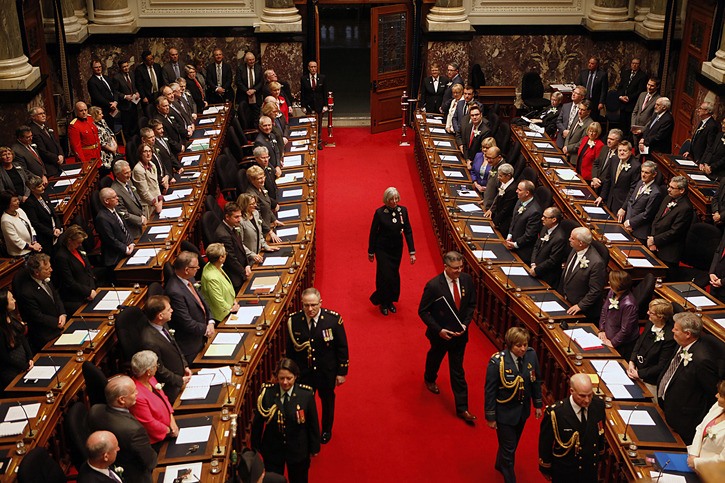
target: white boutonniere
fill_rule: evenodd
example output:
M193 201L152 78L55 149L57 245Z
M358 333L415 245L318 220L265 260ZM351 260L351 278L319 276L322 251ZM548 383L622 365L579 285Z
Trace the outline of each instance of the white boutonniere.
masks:
M622 165L622 170L627 171L631 168L631 164L627 163L626 163Z
M674 202L671 202L667 204L667 208L671 209L675 207L676 207L677 203L673 201Z
M693 355L686 350L688 349L685 349L680 355L683 365L686 366L692 361Z
M124 471L123 467L119 466L115 466L113 469L114 472L121 478Z
M173 336L174 338L175 333L175 329L169 329L168 331L172 338Z
M498 196L503 196L505 192L505 188L501 187L499 187L498 190Z
M37 144L35 143L31 143L31 146L36 149L37 149Z
M608 308L611 310L618 310L619 308L619 300L615 297L611 298L608 299L610 303Z
M241 231L241 227L237 226L234 227L235 232L240 233Z
M158 383L153 387L158 391L162 391L165 384L163 383Z
M198 282L196 282L192 285L198 290L202 289L201 288L201 284Z
M172 115L169 115L169 119L173 120L176 118Z
M517 211L519 215L526 211L526 207L522 205Z
M710 439L713 440L715 439L716 435L712 428L713 427L708 427L706 431L706 432L705 436Z
M474 129L473 133L474 137L475 137L479 136L481 132L479 131L481 130Z
M596 142L590 139L587 143L590 148L593 147L594 147L595 143Z
M265 195L268 195L268 190L267 190L263 188L262 191Z
M643 192L644 195L650 195L651 193L651 187L648 187L644 189Z
M450 81L445 85L448 87L452 85L452 82Z
M725 146L725 137L724 135L721 139L721 141Z
M660 342L664 340L665 336L664 330L662 330L658 332L657 331L654 342Z
M83 256L86 256L87 255L86 251L80 250L77 251Z
M52 134L53 132L54 134L54 130L52 128L48 128L47 131Z
M588 268L589 264L589 260L585 257L582 257L580 261L580 267L581 269Z
M543 237L542 236L541 241L544 242L548 242L550 239L550 237L548 233Z

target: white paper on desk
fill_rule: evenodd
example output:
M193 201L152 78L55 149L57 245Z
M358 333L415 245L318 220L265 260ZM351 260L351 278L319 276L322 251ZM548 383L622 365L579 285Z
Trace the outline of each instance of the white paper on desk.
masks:
M48 380L52 379L60 368L60 366L49 366L45 365L41 366L36 365L26 373L24 377L25 381L38 379L39 380Z
M578 176L575 170L568 168L557 168L555 170L557 174L561 179L566 180L577 180Z
M712 300L705 296L693 296L685 298L691 304L696 307L704 307L709 306L716 305L716 302L712 301Z
M211 344L204 354L207 357L212 357L216 356L221 357L229 357L233 355L236 348L236 345L226 344L216 344L218 345Z
M202 172L197 171L194 171L190 172L186 172L182 175L182 179L185 180L192 180L200 177L201 173Z
M652 267L654 266L648 259L644 258L636 258L632 257L634 258L627 258L628 262L634 267Z
M76 168L78 169L64 169L61 174L61 176L66 177L71 176L75 176L81 173L82 169L80 168Z
M176 440L175 445L203 442L207 442L209 440L209 436L211 432L211 424L206 426L201 426L181 428L179 430L179 434Z
M706 175L698 174L691 174L690 176L693 180L697 181L706 182L712 182Z
M516 266L500 266L502 272L507 276L530 276L524 267Z
M224 106L210 106L212 107L207 107L202 113L202 115L207 115L216 114L225 108L222 107Z
M448 178L464 178L464 176L461 172L457 171L455 171L443 170L444 176Z
M199 370L198 375L211 375L212 379L209 385L221 385L227 382L231 381L232 375L231 366L219 366L221 367L210 368L206 368Z
M459 162L459 158L457 156L453 155L444 154L439 156L442 161L455 162Z
M712 319L716 322L722 327L725 328L725 318L715 318L717 319Z
M557 301L545 301L540 304L541 310L548 313L551 312L559 312L566 311L566 308Z
M210 387L208 386L191 386L187 385L184 389L180 396L180 400L196 400L205 399L209 393Z
M435 128L430 128L430 132L434 134L448 134L446 130L442 128L437 128L433 127Z
M301 166L302 164L302 156L300 155L285 155L283 159L284 168L285 167L294 167Z
M127 260L125 264L128 265L145 265L149 262L150 258L151 257L143 257L133 256L128 259Z
M78 178L63 178L65 179L60 179L53 184L53 187L69 186L73 184L76 180Z
M172 483L182 474L189 473L183 478L183 483L200 483L198 477L202 472L202 462L196 462L194 463L188 463L166 466L164 470L164 479L162 483Z
M307 117L302 117L298 119L298 123L303 124L307 123L311 123L315 121L316 120L315 118Z
M133 292L130 290L110 290L103 295L103 296L95 306L93 311L104 311L115 310L118 305L122 305L126 299Z
M544 156L544 161L551 164L560 164L558 165L564 164L564 162L561 158L557 157L548 156Z
M254 279L252 283L252 287L251 287L253 291L267 289L270 291L274 289L278 283L280 278L279 276L275 277L258 277Z
M226 321L226 325L249 325L253 324L254 317L259 317L262 315L264 308L263 306L241 306L236 314L232 314Z
M460 210L466 213L478 212L482 211L481 207L479 205L471 203L466 203L468 204L462 204L458 206Z
M158 249L152 248L140 248L135 251L134 256L147 257L152 257L156 256ZM112 299L117 300L115 296Z
M525 133L527 138L543 138L543 135L537 130L540 129L543 131L543 127L542 129L534 124L529 126L529 129L531 129L531 131Z
M202 373L192 374L192 375L189 381L186 385L186 387L204 387L208 388L211 384L214 378L215 377L211 374Z
M434 145L438 147L452 147L452 144L448 141L446 141L434 140Z
M171 207L169 208L164 208L159 214L159 219L177 218L182 215L182 207Z
M303 130L295 130L290 132L290 138L298 137L302 137L306 135L307 134L307 130L305 129L301 129Z
M206 136L215 136L219 135L221 131L218 129L208 129L204 131L203 135Z
M73 332L67 333L60 335L53 345L57 346L70 345L78 345L82 344L84 340L86 335L85 331L75 331Z
M148 234L167 234L171 231L172 225L159 225L157 226L153 226L149 228Z
M675 158L675 161L681 166L685 166L694 167L698 165L694 161L682 158Z
M606 213L605 209L597 206L584 206L583 208L587 213L595 215L601 215L606 214Z
M266 256L261 266L281 266L286 265L289 260L289 257Z
M4 422L0 423L0 437L7 437L19 435L23 432L25 427L28 423L24 420L23 421L11 422Z
M571 196L578 198L582 198L586 197L586 192L585 194L582 190L576 189L565 188L563 191L566 195Z
M496 253L490 250L473 250L472 252L475 257L479 260L484 259L497 259Z
M651 480L660 483L686 483L687 479L683 476L664 472L660 474L660 472L655 470L650 470L650 474Z
M27 418L35 418L37 415L40 408L40 403L32 403L28 404L24 404L22 409L18 406L11 406L8 411L5 417L5 422L16 421L25 421L26 417L25 413L27 413ZM23 408L26 411L23 414Z
M210 142L210 138L206 137L208 138L202 138L194 139L190 144L191 146L208 145Z
M163 196L164 201L168 202L182 199L186 197L191 194L193 190L191 187L187 189L176 189L171 193Z
M470 228L473 233L481 233L492 234L494 233L493 228L489 225L476 225L470 224Z
M277 217L278 219L295 218L299 217L300 215L299 209L295 208L293 209L281 210L277 213Z
M620 233L612 232L614 233L604 233L603 235L610 241L629 241L629 240L624 234Z
M277 234L279 237L296 235L300 232L297 226L292 226L294 227L284 228L278 228L277 230Z
M432 124L443 124L441 118L435 117L427 117L427 123Z
M202 126L208 124L212 124L215 122L215 118L203 118L205 119L201 119L198 121L198 125Z
M457 194L461 197L478 198L478 194L476 191L463 189L459 189L458 191L457 189Z
M606 381L604 382L611 393L614 399L632 399L631 395L624 385L618 384L611 384Z
M611 385L633 385L632 380L627 375L623 367L615 359L604 359L602 360L592 360L591 362L592 366L608 387ZM628 400L632 397L628 395Z
M282 197L284 198L291 197L302 196L303 192L303 189L299 188L301 189L294 189L286 190L282 192Z
M211 345L237 345L241 341L242 337L240 333L230 332L217 332L217 333Z
M279 185L290 183L292 183L303 177L303 174L299 172L295 172L297 173L289 173L285 174L276 180L276 184Z
M309 144L309 140L305 139L301 139L303 140L298 140L292 141L291 145L294 146L305 146Z
M563 331L567 336L571 338L584 350L590 349L599 348L603 347L602 342L596 335L589 332L581 328L577 328L575 329L571 329Z
M620 416L625 423L628 421L630 425L645 426L656 426L654 421L646 410L633 410L619 409L618 411Z
M180 162L184 166L191 166L194 162L199 160L200 159L200 155L196 154L198 155L193 156L189 156L182 158Z
M533 142L534 146L539 149L553 149L554 147L553 145L547 142Z
M305 146L294 146L290 148L290 152L301 152L306 151L309 149Z

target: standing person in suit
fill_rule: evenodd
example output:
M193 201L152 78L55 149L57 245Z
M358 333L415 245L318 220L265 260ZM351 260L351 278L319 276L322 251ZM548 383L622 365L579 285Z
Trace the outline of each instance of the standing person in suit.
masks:
M660 97L659 93L660 79L653 76L648 79L645 92L642 92L638 97L632 113L630 125L635 126L643 127L649 123L652 117L654 111L655 101ZM639 136L634 136L635 143L639 142Z
M714 178L716 177L725 178L725 150L725 120L723 120L721 124L721 130L723 134L719 135L716 140L707 150L700 160L700 170Z
M174 336L186 359L188 364L191 365L204 344L204 338L213 336L215 332L215 323L210 309L207 303L195 286L195 276L200 266L197 254L189 251L181 251L173 263L174 273L166 282L165 294L169 297L173 311L170 325L176 331Z
M152 119L156 119L160 121L164 128L164 132L168 138L170 145L179 146L179 152L184 152L186 147L186 141L188 138L188 133L182 119L170 113L170 103L165 96L160 96L155 100L156 108Z
M657 165L652 161L645 161L641 166L641 179L630 191L627 197L627 203L617 211L617 222L623 223L624 229L633 234L642 244L646 244L646 239L649 234L651 225L664 194L655 182L657 171Z
M30 176L26 182L31 194L22 205L22 207L36 233L37 240L43 248L43 252L53 256L55 252L55 244L62 232L62 222L60 218L56 213L49 197L45 192L46 185L40 177L36 176Z
M36 145L33 141L33 134L31 128L25 125L21 125L16 130L16 141L12 146L15 156L16 161L25 171L28 176L33 175L41 177L47 182L47 169L40 155Z
M469 169L474 158L481 149L481 143L484 138L491 136L491 132L487 122L483 117L481 106L474 105L469 108L469 115L463 118L460 131L456 133L456 141Z
M585 227L578 227L573 229L569 238L569 242L572 249L565 263L564 269L560 283L559 291L572 306L567 310L567 314L572 315L583 313L589 321L597 320L604 287L606 280L606 264L595 248L591 246L592 240L591 231Z
M157 119L152 119L149 122L148 128L141 128L141 141L145 144L153 148L153 153L152 162L156 167L158 174L158 182L162 192L166 192L171 185L176 182L176 177L184 171L177 156L178 152L177 149L182 149L179 145L171 142L165 135L165 130L162 122Z
M453 84L455 85L461 85L463 90L462 93L462 97L457 103L451 119L451 124L452 130L448 130L448 132L459 135L462 127L463 119L468 116L470 107L476 105L481 106L478 102L474 100L475 92L474 88L469 85L464 86L461 84Z
M26 171L21 167L19 163L15 163L15 156L14 152L11 148L4 146L0 146L0 178L0 192L5 191L16 193L20 202L24 202L30 195L30 191L26 184L27 178Z
M504 163L499 166L497 171L498 181L497 191L490 209L484 213L484 217L492 220L497 229L503 233L508 233L511 223L515 206L517 202L517 185L513 179L513 168L509 163Z
M190 380L192 374L181 350L170 330L168 324L172 318L173 310L170 304L170 299L164 295L149 296L143 311L150 323L143 327L140 334L140 348L153 351L157 355L159 363L155 376L164 385L163 390L169 400L173 403L181 391L182 387Z
M236 202L228 202L224 207L224 218L215 231L215 241L222 243L226 251L226 260L224 268L224 272L228 275L232 282L235 293L239 292L243 282L251 276L251 265L255 259L248 259L242 239L241 228L242 210Z
M151 474L157 463L157 455L152 447L146 430L128 410L136 404L137 392L136 386L130 377L123 375L119 375L108 380L105 390L106 404L97 404L91 407L88 417L88 425L92 431L104 430L109 431L117 437L120 450L116 459L117 465L124 468L124 477L128 482L152 483Z
M19 300L18 307L22 318L28 325L28 340L34 353L39 352L47 343L60 335L67 319L66 312L61 297L50 281L52 270L49 256L42 253L32 254L27 260L25 271L20 272L13 281L13 289Z
M266 148L270 157L270 164L276 171L278 167L281 174L281 170L283 163L283 148L273 132L273 123L271 118L264 115L260 117L258 124L259 128L259 132L256 137L254 143L255 147L262 146Z
M206 253L208 262L204 267L202 271L201 284L201 291L210 308L213 317L215 321L220 322L226 318L231 313L235 313L239 310L239 306L235 299L237 292L234 288L231 280L222 267L227 257L227 253L223 243L211 243L206 248Z
M33 135L33 140L36 145L36 149L42 160L45 165L46 171L48 176L58 176L62 170L62 166L65 161L63 150L55 134L54 130L47 125L46 120L46 112L44 108L36 106L30 109L29 114L32 121L29 126Z
M453 125L453 119L456 114L458 107L458 105L462 99L463 91L463 86L460 84L456 84L452 86L452 100L449 109L443 113L446 119L445 128L447 132L452 134L456 132L455 131Z
M59 246L54 258L55 272L54 280L64 304L67 313L73 314L80 306L95 298L97 285L92 266L81 246L88 236L79 225L71 225L60 238Z
M591 182L593 177L592 174L594 161L598 158L604 145L600 138L602 130L601 125L597 122L591 122L587 128L586 134L581 140L577 151L576 166L576 170L586 182Z
M556 122L559 115L563 98L563 93L556 91L551 94L551 105L528 113L524 116L529 122L520 117L513 120L511 123L527 127L530 123L542 128L547 135L553 138L557 129Z
M670 269L670 273L677 268L684 252L686 235L690 228L694 214L693 206L686 195L688 182L685 176L674 176L668 184L668 194L661 203L653 221L650 234L647 238L647 246L660 259L667 264Z
M703 465L715 463L720 465L725 459L725 380L720 380L717 385L717 389L716 394L717 400L697 427L692 444L688 446L688 466L697 470Z
M618 162L611 164L608 178L602 178L602 182L600 196L594 201L597 206L604 202L613 213L617 213L627 202L627 197L631 190L639 181L641 174L639 161L634 157L633 148L631 144L627 141L621 141L617 148L617 152Z
M539 278L544 281L552 287L558 287L561 274L561 268L567 256L567 237L560 225L562 214L559 208L553 206L545 209L541 219L543 226L534 245L531 257L531 266L527 270L531 276Z
M99 194L100 200L103 208L99 209L95 219L95 224L96 230L101 240L101 265L112 270L119 261L133 252L135 245L129 229L121 215L116 209L119 203L117 193L111 188L102 188Z
M424 79L422 89L421 103L426 112L433 113L442 113L443 96L446 89L446 85L449 80L445 77L440 75L440 69L437 63L430 64L430 75Z
M542 406L541 377L537 356L533 348L529 347L530 333L523 327L511 327L505 334L506 349L496 353L490 358L486 373L485 390L485 408L486 420L489 427L496 430L499 447L496 458L495 469L503 474L505 483L515 483L515 453L533 402L536 419L542 419Z
M450 106L452 99L452 86L456 84L466 85L463 78L459 75L459 64L455 63L451 63L447 65L446 77L448 78L442 100L441 112L447 112Z
M491 165L488 173L488 177L483 195L483 199L482 208L486 211L490 210L496 197L498 194L498 189L500 185L498 175L498 170L503 163L504 163L500 148L497 147L495 143L495 139L492 140L492 146L482 151L486 162ZM474 184L475 189L479 188ZM474 165L476 165L475 158L474 159ZM483 144L486 140L482 141Z
M580 143L584 137L588 134L589 128L593 121L591 117L591 102L585 99L579 104L578 119L576 122L571 124L567 135L564 139L564 145L561 150L568 156L569 163L579 168L577 161ZM601 134L601 125L598 132Z
M710 293L721 301L725 300L725 290L723 280L725 277L725 237L722 238L713 256L709 271L709 281L711 288ZM725 185L725 180L721 181L721 188L724 183Z
M277 201L271 198L268 191L264 187L266 176L264 171L259 165L254 165L247 169L247 177L250 185L247 189L246 193L255 197L257 201L257 207L262 222L263 234L265 237L269 234L271 242L278 243L282 241L273 230L277 227L285 224L278 220L276 214L279 208Z
M587 90L587 95L586 99L590 100L594 117L598 119L601 118L600 113L605 107L606 98L608 91L608 72L599 69L600 64L598 58L594 57L590 57L587 64L587 68L581 71L577 81L577 85L583 85Z
M124 160L119 160L114 165L113 171L115 178L110 187L117 193L119 202L116 210L124 220L131 235L134 239L138 238L141 234L148 220L144 214L143 206L136 187L131 180L132 171L128 163Z
M481 151L474 157L470 171L470 174L473 182L473 186L479 194L483 194L486 190L492 175L495 174L497 167L485 154L490 147L496 146L496 141L494 137L486 137L481 142Z
M630 68L621 70L620 81L617 87L618 98L620 105L620 121L623 132L629 132L632 115L638 98L641 93L645 92L648 78L646 74L640 69L641 61L639 58L633 58L630 63Z
M196 106L196 112L201 115L208 105L206 99L206 91L205 86L203 86L198 77L198 73L195 67L191 65L185 65L185 77L187 80L187 88Z
M400 264L402 259L403 243L403 237L407 245L411 266L416 260L413 235L407 208L399 205L400 197L398 190L394 187L390 187L385 190L383 197L384 206L377 209L374 214L369 236L368 253L368 259L371 263L377 259L376 272L376 291L370 296L370 300L373 304L378 306L383 315L387 316L389 311L393 313L397 312L394 302L399 301L400 289Z
M103 67L100 60L92 60L91 64L93 75L88 78L87 85L87 89L89 93L92 105L100 107L105 117L112 120L118 108L118 104L117 97L111 85L113 79L103 74Z
M180 58L178 50L174 46L168 50L169 58L169 62L165 64L162 69L162 73L165 85L168 85L174 82L184 74L186 64Z
M316 113L318 117L318 132L322 133L323 114L328 111L327 100L327 93L331 90L326 80L325 74L318 74L318 64L314 59L308 63L308 75L301 78L301 103L305 113L310 115ZM321 138L318 142L318 150L323 149L324 144Z
M303 310L291 314L287 322L288 334L286 355L300 368L300 380L319 393L322 408L321 435L322 445L331 441L335 407L335 388L345 383L348 374L349 358L347 338L341 314L321 307L322 300L320 292L311 286L303 291L301 297Z
M120 111L120 118L124 134L127 140L131 139L138 131L138 105L137 103L140 99L140 94L136 86L135 76L130 73L130 65L128 59L122 58L118 63L119 72L112 77L112 86L118 102L117 106Z
M237 200L237 203L241 211L242 215L240 224L242 240L247 259L250 263L255 262L262 263L264 259L262 252L273 252L280 249L276 246L271 246L265 241L261 218L257 209L257 199L253 196L247 193L241 193Z
M224 61L224 56L223 52L219 47L213 50L213 58L214 62L207 67L205 78L207 85L207 99L210 104L219 104L233 100L234 96L233 85L233 73L230 64Z
M636 133L643 135L639 141L639 149L640 153L647 154L654 152L670 153L672 148L672 135L674 128L674 119L670 112L671 102L667 97L660 97L655 101L654 112L651 120L643 130Z
M265 470L282 475L286 466L290 483L307 483L311 456L319 454L321 442L317 411L312 388L297 381L300 376L300 369L293 360L282 358L277 366L275 373L277 384L263 384L257 402L252 423L251 438L251 447L263 455Z
M599 322L599 331L598 336L604 345L615 348L624 359L628 360L639 336L638 307L631 290L632 282L630 275L626 272L619 270L614 270L609 273L609 281L610 289L603 304Z
M537 201L533 199L534 183L528 180L519 181L516 191L518 200L515 205L509 230L505 243L508 249L516 252L526 264L530 264L534 245L542 225L542 211Z
M463 272L463 257L459 252L449 251L443 257L444 271L426 283L419 306L418 314L427 327L426 335L431 345L426 357L424 380L426 388L434 394L439 394L440 390L436 382L439 369L444 357L448 355L450 379L454 396L457 416L470 425L474 425L477 418L468 409L468 388L465 378L463 363L468 336L468 327L471 322L476 305L476 292L472 277ZM448 323L452 320L460 322L460 326L454 327Z
M239 111L241 114L244 128L254 128L256 120L259 116L262 102L262 89L264 82L263 72L261 67L256 61L256 57L251 51L247 51L244 56L244 63L238 66L236 75L237 91L239 99Z
M693 133L691 139L691 145L689 151L683 153L683 156L691 158L700 164L700 161L709 148L711 148L717 140L720 130L717 121L712 117L713 109L713 104L710 102L703 102L696 110L698 122L697 127Z
M162 67L156 62L152 53L148 50L144 50L141 54L142 63L137 66L134 73L135 81L135 86L140 95L142 104L142 111L146 113L146 108L158 97L163 83L163 74Z
M598 195L601 191L602 184L610 183L611 167L614 162L618 162L617 153L617 148L624 136L622 130L614 128L609 131L606 141L606 148L602 148L598 156L594 159L592 167L592 173L591 186Z
M713 388L717 387L717 356L711 352L706 342L702 340L703 322L695 313L683 312L674 315L673 337L679 347L664 372L660 374L657 385L658 402L664 413L667 424L678 433L686 444L691 444L697 426L702 420L715 400Z
M120 450L118 441L115 435L109 431L95 431L88 438L86 442L86 450L89 457L78 470L77 483L118 483L122 481L120 475L114 471L114 464L116 461L117 455Z
M546 479L556 483L590 483L598 480L598 467L605 450L604 423L606 418L604 401L594 395L592 382L588 375L579 373L570 378L570 397L547 407L541 425L539 437L539 469Z
M2 191L0 194L0 211L2 215L0 218L0 225L5 246L8 254L12 257L23 257L33 253L41 252L43 248L37 240L36 232L24 210L20 206L19 198L13 191Z
M557 129L557 133L556 144L560 149L564 147L564 140L568 135L571 128L579 119L578 115L579 105L585 98L587 90L584 86L578 84L571 93L571 102L563 104L558 115L556 123Z
M147 220L151 219L154 214L160 213L163 208L163 198L158 181L158 176L156 167L152 161L153 153L153 148L145 144L141 144L138 149L138 161L132 172L133 185L137 187L137 192Z

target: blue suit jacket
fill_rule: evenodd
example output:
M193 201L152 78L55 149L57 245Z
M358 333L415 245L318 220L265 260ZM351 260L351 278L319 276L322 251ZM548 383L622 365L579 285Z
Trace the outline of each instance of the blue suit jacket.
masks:
M202 306L199 305L194 297L178 276L174 275L166 282L165 293L170 299L173 312L170 326L176 330L175 338L184 355L190 363L202 348L204 343L204 338L208 322L213 317L210 308L199 292L194 288L202 302Z

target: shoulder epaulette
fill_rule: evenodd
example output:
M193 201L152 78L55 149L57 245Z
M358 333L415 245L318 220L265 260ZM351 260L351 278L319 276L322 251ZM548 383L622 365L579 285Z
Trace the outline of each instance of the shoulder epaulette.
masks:
M272 383L263 383L262 386L262 388L267 388L272 387L276 384Z
M70 123L70 125L73 125L78 119L79 118L74 118Z
M297 384L298 387L305 389L312 392L314 391L312 387L308 385L302 384Z

